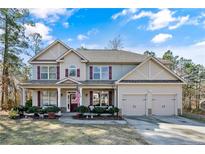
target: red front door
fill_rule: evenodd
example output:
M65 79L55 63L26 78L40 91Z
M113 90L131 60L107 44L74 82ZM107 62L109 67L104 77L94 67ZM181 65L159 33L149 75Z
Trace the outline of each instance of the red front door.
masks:
M75 111L78 106L78 104L74 103L75 97L76 99L76 95L74 94L70 94L70 112L75 112Z

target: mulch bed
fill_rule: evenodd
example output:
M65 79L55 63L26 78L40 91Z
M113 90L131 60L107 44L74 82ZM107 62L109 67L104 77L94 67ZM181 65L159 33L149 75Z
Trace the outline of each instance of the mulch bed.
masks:
M73 116L74 119L85 120L125 120L120 116L116 117L118 116L95 116L92 118L89 116L87 119L86 116L80 116L82 117L77 116Z

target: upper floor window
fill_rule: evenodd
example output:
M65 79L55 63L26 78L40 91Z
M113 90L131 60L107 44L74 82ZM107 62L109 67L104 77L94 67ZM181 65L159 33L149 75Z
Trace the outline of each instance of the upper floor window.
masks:
M71 65L69 68L69 76L74 77L75 77L77 73L77 69L75 65Z
M54 80L58 77L57 76L56 70L57 72L56 68L57 70L56 66L41 66L41 72L40 70L41 74L40 72L41 76L41 79L47 79Z
M93 71L94 69L93 74L93 79L96 80L100 79L101 80L108 80L109 78L109 67L107 66L94 66L94 67Z

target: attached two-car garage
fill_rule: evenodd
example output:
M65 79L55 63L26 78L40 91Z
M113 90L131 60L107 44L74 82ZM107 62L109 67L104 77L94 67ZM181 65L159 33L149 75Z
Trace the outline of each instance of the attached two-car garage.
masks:
M118 86L118 107L121 108L123 115L130 115L130 116L134 115L138 116L149 115L163 115L161 116L177 115L182 113L182 84L185 84L184 80L179 77L155 58L151 57L143 62L116 82Z
M180 85L156 85L152 84L154 85L121 85L118 87L119 95L118 101L118 105L121 109L123 115L132 116L157 115L164 116L166 116L175 115L180 114L182 106L182 95L181 97L182 91L182 86Z

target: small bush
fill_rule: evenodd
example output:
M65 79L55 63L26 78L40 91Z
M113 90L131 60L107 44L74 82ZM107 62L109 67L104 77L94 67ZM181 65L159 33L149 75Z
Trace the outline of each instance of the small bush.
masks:
M116 107L113 108L115 113L119 113L120 109Z
M27 100L25 103L25 108L27 109L31 107L32 107L32 100L30 99L31 100Z
M16 119L19 115L18 116L18 111L12 110L9 112L9 118L14 119Z
M109 106L105 103L102 103L101 106Z
M102 113L106 113L106 110L104 108L100 107L96 107L93 109L93 113L102 114Z
M84 106L78 106L80 107L76 108L76 111L82 114L88 112L89 112L89 111L88 107Z
M29 107L26 112L27 113L38 113L38 112L40 108L35 106L31 106L33 107Z
M60 108L59 108L55 106L51 106L47 107L44 109L45 113L53 112L56 113L60 111Z
M115 109L114 108L110 108L108 111L108 113L113 114L115 113Z
M39 114L45 114L46 112L46 110L41 108L37 111Z

